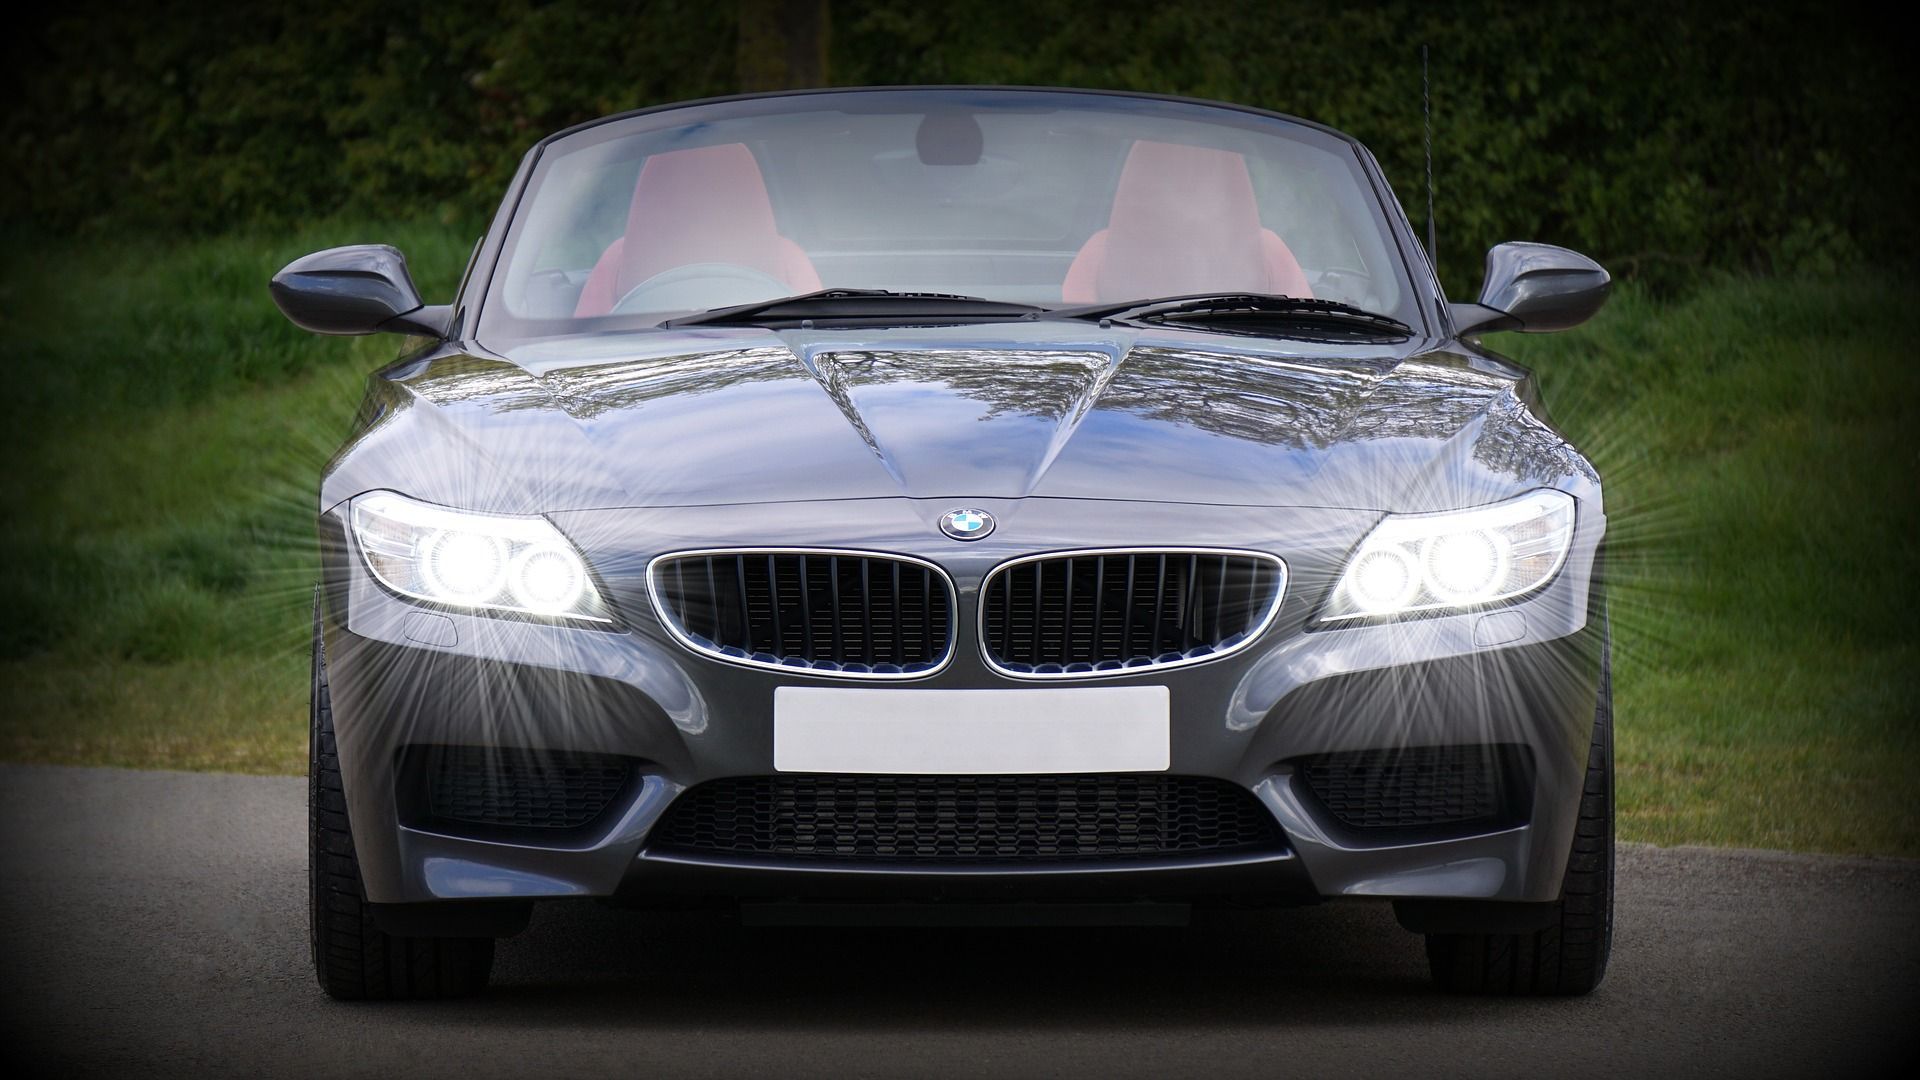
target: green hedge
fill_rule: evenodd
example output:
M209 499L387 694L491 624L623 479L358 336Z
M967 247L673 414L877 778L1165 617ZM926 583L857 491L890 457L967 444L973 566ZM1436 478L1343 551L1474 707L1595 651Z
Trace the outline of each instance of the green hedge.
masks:
M1423 214L1419 45L1432 46L1442 256L1456 291L1478 279L1480 251L1498 239L1539 238L1587 249L1626 275L1666 280L1709 267L1804 271L1857 260L1907 259L1920 232L1910 194L1912 96L1894 70L1892 34L1860 11L1834 3L1534 4L1140 2L836 0L831 7L830 76L835 83L996 82L1132 88L1222 98L1294 112L1348 129L1374 147L1418 223ZM386 218L433 217L471 232L486 216L525 147L548 130L610 111L734 90L737 12L744 1L587 2L343 0L317 5L268 0L214 15L205 5L158 0L139 6L71 0L18 26L6 45L10 108L1 142L9 159L0 218L69 230L145 228L207 231L341 213Z

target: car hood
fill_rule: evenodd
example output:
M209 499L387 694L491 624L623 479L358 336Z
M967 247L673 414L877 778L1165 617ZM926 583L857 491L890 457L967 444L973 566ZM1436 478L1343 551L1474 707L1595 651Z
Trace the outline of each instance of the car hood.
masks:
M326 496L385 486L458 505L511 512L900 497L954 501L1058 498L1409 510L1484 501L1590 469L1531 409L1524 370L1472 353L1353 343L1333 345L1177 331L1147 331L1045 322L871 331L685 330L549 339L492 351L445 351L392 368L376 377L357 442L337 460Z

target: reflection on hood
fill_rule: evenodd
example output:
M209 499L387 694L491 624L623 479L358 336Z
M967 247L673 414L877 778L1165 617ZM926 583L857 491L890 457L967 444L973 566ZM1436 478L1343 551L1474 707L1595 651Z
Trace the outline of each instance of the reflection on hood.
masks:
M456 445L500 486L547 509L885 497L1014 499L1032 496L1252 505L1412 509L1465 505L1592 473L1590 467L1518 397L1519 373L1452 353L1300 356L1227 347L1194 348L1172 335L1136 342L1123 335L1043 344L848 346L831 335L758 334L752 347L688 348L640 353L631 338L569 340L526 347L500 359L456 354L389 373L382 425L425 411L440 443ZM441 454L421 435L420 454Z

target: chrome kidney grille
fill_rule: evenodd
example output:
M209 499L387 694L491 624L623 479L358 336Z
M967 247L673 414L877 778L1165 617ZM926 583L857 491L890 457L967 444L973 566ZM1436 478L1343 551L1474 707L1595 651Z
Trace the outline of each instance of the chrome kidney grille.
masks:
M1025 677L1070 677L1199 662L1221 656L1249 644L1271 621L1284 590L1285 568L1279 559L1262 553L1195 549L1073 551L1016 560L994 570L982 588L980 630L988 662L1005 673Z
M671 633L689 647L737 663L866 678L898 678L925 675L944 666L953 650L955 608L952 583L937 566L917 560L846 551L754 550L679 553L655 560L648 574L656 611Z

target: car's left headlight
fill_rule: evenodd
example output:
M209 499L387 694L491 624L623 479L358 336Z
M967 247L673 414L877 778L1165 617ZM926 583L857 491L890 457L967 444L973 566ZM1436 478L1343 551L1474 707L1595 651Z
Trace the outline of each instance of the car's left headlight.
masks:
M391 590L404 596L444 605L600 622L612 622L579 552L550 522L543 518L471 513L410 499L391 492L376 492L354 498L351 509L352 528L369 571Z
M1479 607L1514 599L1550 582L1566 558L1573 536L1574 499L1562 491L1541 489L1504 502L1462 511L1386 516L1353 553L1320 619L1321 624Z

